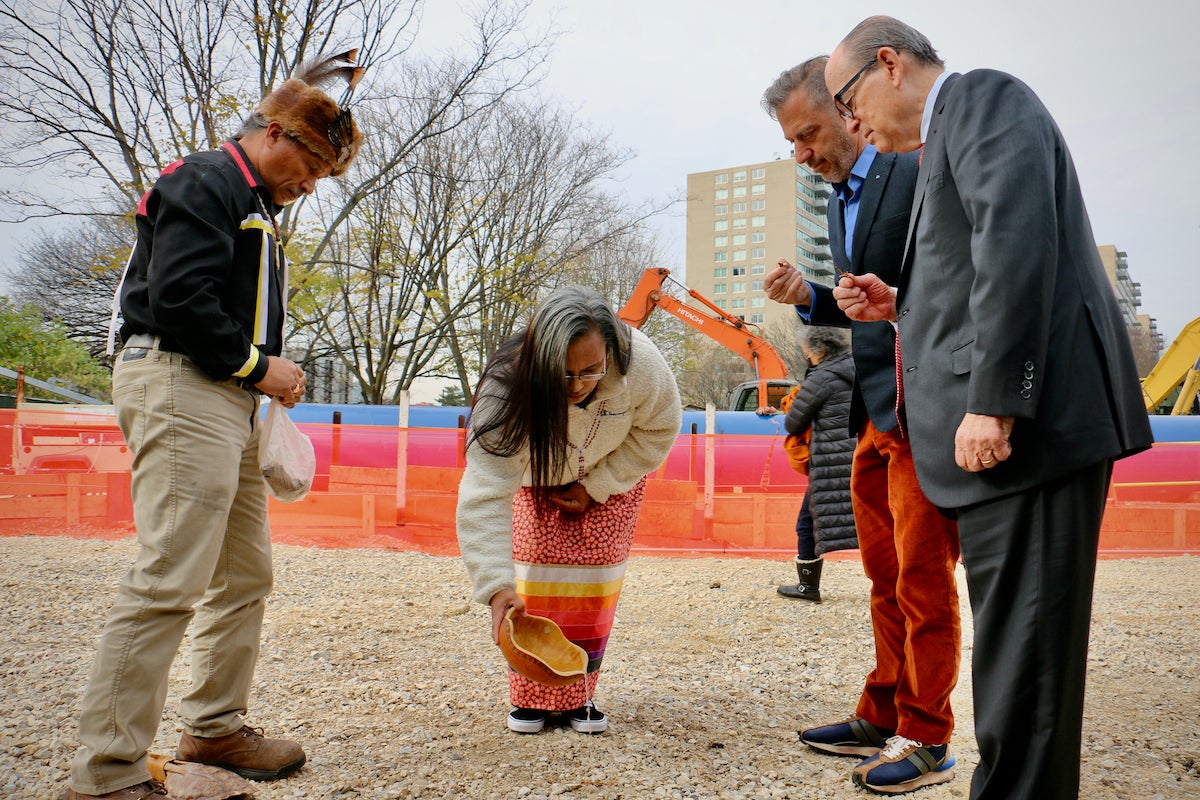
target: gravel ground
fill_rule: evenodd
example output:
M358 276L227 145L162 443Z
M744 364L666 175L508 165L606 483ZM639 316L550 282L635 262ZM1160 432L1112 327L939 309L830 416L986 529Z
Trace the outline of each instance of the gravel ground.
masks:
M526 737L506 731L507 695L501 655L488 638L486 608L468 605L466 573L458 559L376 550L324 550L277 545L276 590L270 602L250 722L302 741L310 757L295 777L258 787L258 799L311 798L803 798L810 800L869 797L847 779L854 761L818 755L797 743L797 728L851 711L872 655L865 577L857 560L827 563L820 606L778 598L773 587L789 577L790 565L762 560L635 558L631 564L596 701L612 720L607 735L587 737L562 727ZM1200 697L1200 558L1178 557L1102 562L1099 567L1083 750L1083 799L1166 800L1200 797L1200 749L1195 734ZM0 538L0 676L0 798L59 798L76 741L78 703L107 607L135 551L134 541L27 536ZM954 700L959 726L952 745L960 766L953 782L918 792L924 800L966 798L977 753L971 732L969 615L962 586L966 654ZM155 752L172 752L180 731L175 713L187 676L186 654L177 659Z

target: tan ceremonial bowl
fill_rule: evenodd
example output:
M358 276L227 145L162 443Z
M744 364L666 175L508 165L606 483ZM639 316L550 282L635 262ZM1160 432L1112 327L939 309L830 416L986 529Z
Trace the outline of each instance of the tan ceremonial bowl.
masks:
M587 652L569 640L553 620L539 616L514 613L515 609L509 608L500 629L499 645L509 665L514 671L532 681L549 686L564 686L574 683L586 674L588 659Z

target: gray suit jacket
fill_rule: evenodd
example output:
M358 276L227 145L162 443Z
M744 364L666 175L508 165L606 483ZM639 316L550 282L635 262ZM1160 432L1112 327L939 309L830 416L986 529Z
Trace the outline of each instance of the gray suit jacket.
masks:
M903 357L908 431L919 478L926 495L940 507L960 507L1018 492L1087 466L1146 449L1152 441L1128 335L1096 247L1074 166L1060 131L1036 94L1014 77L989 69L949 77L940 90L918 174L897 307ZM954 461L954 433L966 412L1015 418L1011 459L979 474L962 471Z

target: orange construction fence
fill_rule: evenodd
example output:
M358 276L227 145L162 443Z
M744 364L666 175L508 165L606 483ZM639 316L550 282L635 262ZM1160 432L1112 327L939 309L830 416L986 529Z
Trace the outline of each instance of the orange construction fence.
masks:
M320 465L314 491L296 504L269 503L272 537L281 542L331 547L378 547L457 555L454 523L457 489L462 474L461 431L445 429L382 429L372 426L304 425L317 444ZM634 543L635 553L785 557L795 552L794 525L807 480L789 468L777 436L681 434L668 461L649 480ZM0 533L57 533L113 537L132 533L129 463L131 458L109 412L72 410L0 411ZM1138 455L1121 463L1108 501L1100 548L1111 555L1200 553L1200 442L1157 444L1137 468Z

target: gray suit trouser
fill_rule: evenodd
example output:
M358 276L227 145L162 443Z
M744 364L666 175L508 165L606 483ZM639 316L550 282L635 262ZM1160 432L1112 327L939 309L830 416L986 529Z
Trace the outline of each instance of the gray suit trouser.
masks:
M972 780L971 800L1068 800L1078 797L1083 705L1092 598L1100 527L1112 468L1106 460L1025 492L957 510L961 548L974 620L973 692L976 736L981 758Z

